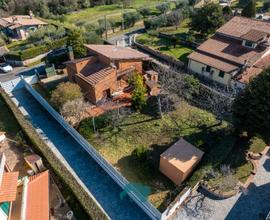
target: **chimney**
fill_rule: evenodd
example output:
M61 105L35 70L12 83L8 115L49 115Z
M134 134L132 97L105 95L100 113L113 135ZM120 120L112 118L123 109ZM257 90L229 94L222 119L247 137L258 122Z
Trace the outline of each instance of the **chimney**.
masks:
M30 19L33 19L34 15L32 11L33 10L29 10L29 15Z
M72 46L68 46L68 52L69 60L72 61L75 59L74 56L74 54Z
M12 18L12 22L15 23L17 20L16 16L13 16Z
M241 68L241 72L244 72L248 67L248 60L245 60Z

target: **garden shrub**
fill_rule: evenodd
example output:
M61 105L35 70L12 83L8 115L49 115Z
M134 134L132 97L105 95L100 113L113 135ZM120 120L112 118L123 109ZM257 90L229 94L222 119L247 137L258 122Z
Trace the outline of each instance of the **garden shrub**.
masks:
M256 153L261 153L264 149L266 146L266 144L263 139L259 136L255 136L249 140L249 151Z
M6 58L12 60L23 61L29 59L31 59L35 57L48 52L53 49L58 48L59 48L66 45L67 39L68 38L62 38L62 39L54 41L50 41L43 45L38 46L34 46L30 48L18 51L11 51L8 55L7 53Z
M145 161L147 158L148 153L148 149L145 147L141 145L142 146L137 147L132 153L133 156L140 161Z

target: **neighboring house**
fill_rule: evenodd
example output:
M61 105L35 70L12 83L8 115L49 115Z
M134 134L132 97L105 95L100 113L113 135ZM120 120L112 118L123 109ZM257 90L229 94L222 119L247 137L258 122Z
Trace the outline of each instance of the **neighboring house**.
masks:
M33 31L37 30L38 28L42 26L47 25L48 24L34 17L32 13L29 14L31 15L16 15L5 18L0 18L0 30L5 33L5 34L11 38L19 40L24 40L28 37L30 32Z
M254 77L261 73L266 68L270 67L270 23L259 20L236 16L234 17L224 25L216 31L215 35L213 36L198 47L193 53L189 55L189 62L188 67L189 71L219 83L227 87L234 88L244 88L247 83Z
M96 104L101 101L118 95L131 89L129 82L129 76L137 72L143 74L143 64L151 59L146 55L130 48L121 47L113 45L86 45L88 52L88 57L80 59L74 59L70 54L71 60L65 63L67 68L68 77L71 82L76 82L81 88L86 98L94 104ZM145 74L145 80L150 81L157 85L157 77L152 71L149 75ZM155 91L154 87L149 89Z
M47 171L38 174L30 177L25 177L21 179L18 179L20 173L16 172L11 172L6 163L6 158L4 154L1 154L0 167L0 220L20 220L24 219L29 220L49 220L49 172Z

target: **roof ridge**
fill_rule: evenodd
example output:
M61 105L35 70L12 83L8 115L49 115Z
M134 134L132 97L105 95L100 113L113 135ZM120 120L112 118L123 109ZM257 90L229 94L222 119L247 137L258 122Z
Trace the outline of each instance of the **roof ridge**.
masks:
M36 181L44 176L49 174L49 170L46 170L46 171L39 173L33 176L30 176L29 179L29 183L27 184L30 184L36 182Z

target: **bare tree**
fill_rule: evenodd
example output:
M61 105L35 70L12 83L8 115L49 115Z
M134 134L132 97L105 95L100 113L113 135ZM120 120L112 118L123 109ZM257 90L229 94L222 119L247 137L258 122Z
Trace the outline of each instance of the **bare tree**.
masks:
M190 102L195 104L199 107L207 110L211 112L215 115L219 125L223 122L224 118L231 115L232 104L233 104L235 94L227 92L217 87L212 88L201 83L191 75L182 72L182 70L174 70L173 67L168 67L164 65L158 65L156 64L152 66L159 74L159 81L161 89L160 93L157 97L158 101L158 107L161 118L164 111L170 112L171 111L179 106L183 100L187 100Z
M65 120L73 126L75 127L78 126L78 125L82 119L86 117L86 111L90 106L90 104L84 101L83 98L79 98L68 102L64 104L60 111L61 115L65 118Z

